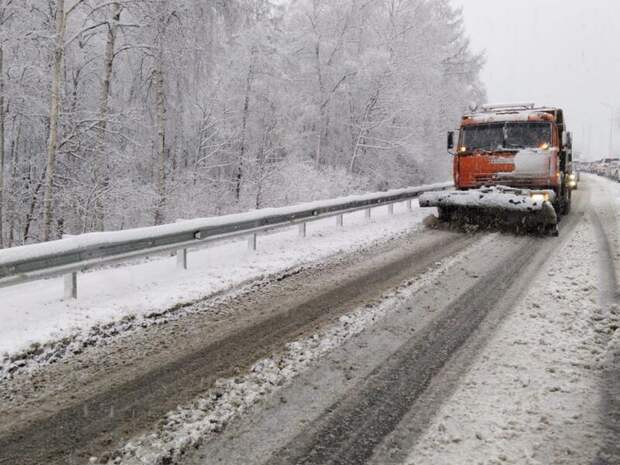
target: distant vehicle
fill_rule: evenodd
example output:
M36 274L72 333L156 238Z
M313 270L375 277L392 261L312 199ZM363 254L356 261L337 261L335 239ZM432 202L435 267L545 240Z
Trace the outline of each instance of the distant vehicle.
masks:
M588 171L594 174L618 181L620 181L620 159L616 158L604 158L591 163Z
M448 149L453 155L453 174L456 191L424 194L420 199L421 206L438 207L440 220L455 221L504 223L557 235L560 216L569 212L571 201L570 174L572 159L572 144L571 135L566 129L563 110L555 107L538 107L533 104L503 104L499 105L487 105L462 117L458 140L453 132L448 133Z
M604 158L597 163L596 174L601 176L605 176L611 178L616 169L617 166L620 161L618 158Z
M616 181L620 181L620 160L618 159L611 159L607 165L605 175L609 178Z
M577 190L580 177L579 176L579 171L575 170L570 173L568 178L569 180L569 187L573 190Z

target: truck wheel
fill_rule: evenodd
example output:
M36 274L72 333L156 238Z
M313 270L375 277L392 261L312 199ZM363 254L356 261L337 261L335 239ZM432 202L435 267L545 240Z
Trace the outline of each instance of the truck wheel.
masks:
M438 207L438 219L443 222L447 222L451 221L452 213L451 209L444 207Z
M572 199L571 190L567 188L565 197L562 203L562 213L563 215L567 215L570 211L571 207L571 201Z
M562 200L558 200L552 204L556 214L557 218L557 222L560 222L563 212L564 208Z

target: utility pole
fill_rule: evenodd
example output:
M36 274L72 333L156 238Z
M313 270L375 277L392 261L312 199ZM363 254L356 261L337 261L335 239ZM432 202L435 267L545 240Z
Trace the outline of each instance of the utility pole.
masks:
M610 121L609 138L609 142L608 157L614 158L613 152L614 150L614 127L618 113L620 112L620 107L601 102L601 104L610 110Z
M612 111L610 119L610 123L609 144L609 148L608 153L609 153L608 157L613 157L613 136L614 116L613 109L610 111Z

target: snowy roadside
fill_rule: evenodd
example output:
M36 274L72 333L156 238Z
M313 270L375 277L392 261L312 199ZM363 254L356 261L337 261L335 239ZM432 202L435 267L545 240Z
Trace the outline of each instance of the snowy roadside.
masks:
M616 288L620 291L620 183L613 181L609 179L593 175L585 175L584 178L594 181L597 190L591 198L592 204L600 219L602 220L601 225L604 231L610 249L609 252L614 257L614 261L616 278Z
M527 464L590 464L599 449L602 432L599 418L600 380L606 348L611 335L618 326L619 308L604 309L599 304L597 243L593 225L584 219L577 228L573 236L538 275L538 280L518 307L502 324L463 380L456 392L443 406L406 461L407 465L498 464L504 463Z
M415 200L413 213L408 211L404 204L395 204L395 216L388 216L387 208L373 209L373 222L367 223L363 211L346 215L344 228L337 227L333 218L309 223L307 239L298 239L296 227L259 237L258 252L247 252L244 241L217 244L189 253L189 271L176 270L174 258L160 257L141 263L92 271L80 275L80 295L77 301L61 301L62 279L52 279L0 289L0 355L0 368L8 366L16 360L14 355L26 350L36 353L42 351L38 344L66 339L88 332L90 328L96 328L95 333L122 331L123 326L140 324L145 317L196 301L223 290L231 289L249 280L256 279L320 260L337 253L352 251L376 241L383 241L416 228L431 211L419 209Z

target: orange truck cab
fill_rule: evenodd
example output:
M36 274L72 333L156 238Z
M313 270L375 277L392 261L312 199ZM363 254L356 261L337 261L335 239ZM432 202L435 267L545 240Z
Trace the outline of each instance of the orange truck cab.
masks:
M455 132L448 132L448 151L453 154L453 175L456 188L462 190L499 185L518 188L554 190L555 195L553 206L558 215L567 213L570 208L571 193L570 180L572 157L572 147L571 135L566 129L563 112L560 108L546 107L537 107L533 104L505 104L501 105L486 105L462 117L457 142Z

